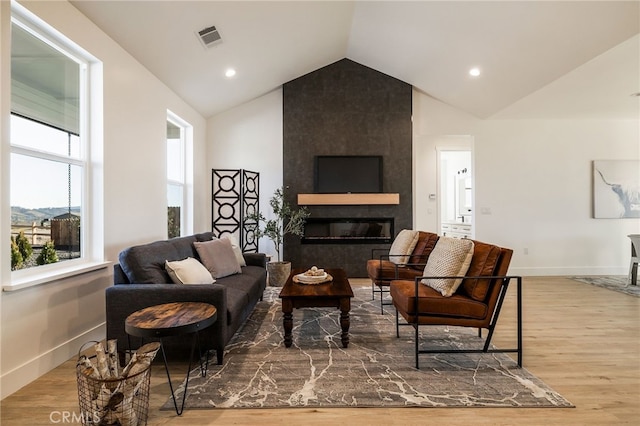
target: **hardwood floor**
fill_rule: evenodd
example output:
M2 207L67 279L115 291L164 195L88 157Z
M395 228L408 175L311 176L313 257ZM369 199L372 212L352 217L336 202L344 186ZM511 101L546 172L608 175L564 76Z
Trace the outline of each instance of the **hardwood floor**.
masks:
M524 321L524 367L540 378L574 404L575 408L530 409L504 408L482 408L318 409L270 409L186 410L180 418L172 411L160 411L159 407L167 400L169 389L162 365L153 366L149 415L149 425L246 425L250 424L273 425L302 424L308 425L341 424L394 425L438 424L457 425L480 424L503 425L515 424L522 425L604 425L637 424L640 414L640 299L561 277L526 277L523 285ZM76 359L72 359L5 399L1 403L1 426L68 424L73 420L62 416L78 412L74 365ZM497 347L515 337L514 292L511 288L494 341ZM184 377L186 365L177 363L171 365L174 381ZM367 280L355 279L351 285L369 285Z

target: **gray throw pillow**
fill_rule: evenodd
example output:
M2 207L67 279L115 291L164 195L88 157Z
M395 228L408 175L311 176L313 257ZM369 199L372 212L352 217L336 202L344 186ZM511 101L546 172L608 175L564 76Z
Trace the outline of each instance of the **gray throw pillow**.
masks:
M241 268L235 255L229 239L217 239L209 241L193 243L202 263L215 279L235 274L241 273Z

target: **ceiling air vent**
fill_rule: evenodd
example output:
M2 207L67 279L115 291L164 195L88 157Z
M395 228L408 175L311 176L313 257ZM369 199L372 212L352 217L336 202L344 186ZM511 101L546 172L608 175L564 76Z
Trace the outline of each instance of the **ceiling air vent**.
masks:
M205 48L209 48L221 42L222 40L219 32L215 26L211 26L202 30L197 33L198 37L202 44Z

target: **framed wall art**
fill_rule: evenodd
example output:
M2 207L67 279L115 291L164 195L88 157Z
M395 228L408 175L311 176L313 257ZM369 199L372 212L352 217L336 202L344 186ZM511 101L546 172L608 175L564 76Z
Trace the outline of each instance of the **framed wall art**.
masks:
M640 161L632 160L595 160L593 164L593 206L594 218L640 218Z

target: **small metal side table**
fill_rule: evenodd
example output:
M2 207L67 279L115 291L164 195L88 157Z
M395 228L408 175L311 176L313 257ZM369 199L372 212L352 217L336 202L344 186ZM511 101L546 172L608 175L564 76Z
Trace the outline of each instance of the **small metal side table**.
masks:
M202 356L198 332L214 324L217 319L217 310L213 305L199 302L177 302L148 307L135 312L127 317L125 323L125 330L128 335L143 338L152 338L159 339L163 358L174 405L177 415L181 415L184 408L194 352L197 343L199 350L199 359L202 375L206 376L208 361L208 350L203 367ZM180 409L177 403L171 379L166 356L162 342L165 337L186 335L193 334L191 350L186 378L185 388Z

